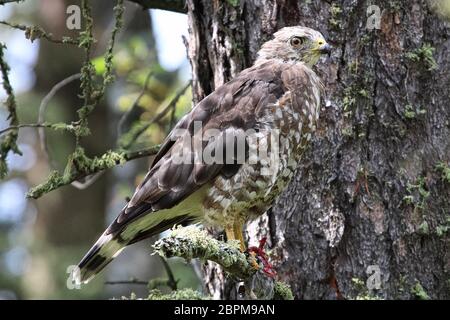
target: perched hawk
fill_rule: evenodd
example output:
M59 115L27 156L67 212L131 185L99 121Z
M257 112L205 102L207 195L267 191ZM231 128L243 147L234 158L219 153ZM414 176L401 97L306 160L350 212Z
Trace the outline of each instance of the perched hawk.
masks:
M274 38L263 45L253 66L243 71L232 80L217 89L199 103L181 119L163 143L147 175L137 188L132 198L81 261L75 277L76 281L86 283L91 279L127 246L161 232L175 225L201 222L225 229L227 239L239 239L245 249L242 233L243 223L264 213L283 190L292 177L302 153L315 129L320 107L321 82L311 67L317 62L322 54L330 54L330 47L319 32L305 27L296 26L284 28L274 34Z

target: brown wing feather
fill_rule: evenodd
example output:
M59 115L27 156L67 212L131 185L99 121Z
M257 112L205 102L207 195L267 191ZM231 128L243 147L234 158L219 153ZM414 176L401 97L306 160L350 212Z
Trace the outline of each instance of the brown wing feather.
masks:
M276 102L283 95L286 90L281 79L282 66L267 63L257 67L253 67L244 71L233 80L222 86L204 99L188 114L181 119L163 143L149 171L143 181L137 188L131 200L108 229L107 233L119 231L128 223L139 216L157 210L171 208L221 173L225 176L230 177L238 171L239 165L232 164L178 163L173 160L184 151L188 150L193 139L202 139L201 135L196 135L194 121L201 121L203 133L209 129L219 129L222 133L228 130L245 130L255 127L255 112L261 106ZM201 142L204 148L212 143L224 143L225 139L217 139ZM177 137L176 135L178 129L186 129L181 137ZM194 158L192 150L186 153L189 158Z

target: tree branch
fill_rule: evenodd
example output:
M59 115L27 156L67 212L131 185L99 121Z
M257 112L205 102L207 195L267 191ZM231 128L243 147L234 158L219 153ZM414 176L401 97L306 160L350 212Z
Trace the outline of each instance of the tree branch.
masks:
M187 8L184 0L129 0L127 1L135 3L141 6L144 10L147 9L159 9L164 10L181 13L185 13L187 12Z
M211 237L204 231L195 226L181 227L180 226L173 229L170 234L166 237L157 241L153 246L155 253L167 258L176 256L189 260L196 258L212 261L222 266L222 269L238 280L243 281L241 285L243 289L241 298L248 299L276 299L289 300L293 299L292 292L288 286L282 282L276 281L272 277L268 277L262 270L262 263L257 271L253 266L254 258L241 252L238 241L225 242L217 240Z
M140 158L155 155L158 151L160 147L158 144L147 149L136 151L131 151L127 152L123 151L110 151L102 155L102 156L91 159L86 156L83 149L81 147L77 147L74 153L70 155L65 169L62 175L57 171L53 171L49 176L45 182L33 188L27 193L27 197L36 199L49 192L63 186L68 185L85 178L129 161Z
M25 1L23 0L0 0L0 5L4 5L8 3L17 3Z
M32 42L37 39L42 38L54 43L63 44L68 44L77 45L79 44L78 40L74 39L70 37L63 37L59 39L54 38L52 34L47 32L39 26L29 26L18 24L10 23L6 21L0 20L0 24L8 26L15 29L21 30L25 32L25 37Z
M209 260L217 263L223 267L223 269L241 280L249 278L257 272L252 266L247 256L239 250L239 245L236 241L226 243L212 238L204 231L200 230L196 227L191 226L183 228L179 227L172 230L169 236L157 241L153 246L155 252L164 257L170 258L175 256L190 260L194 258L198 258L202 260Z
M17 106L12 86L10 82L9 75L10 66L6 62L4 58L4 51L7 47L2 43L0 43L0 73L3 81L2 84L7 96L5 103L4 103L9 114L8 118L11 126L17 126L19 122L17 114ZM8 169L6 161L7 156L10 151L22 155L17 145L18 129L15 129L10 132L4 137L0 140L0 180L6 176Z
M143 125L131 130L126 134L119 138L119 146L124 149L128 149L136 142L140 135L142 135L152 124L156 123L162 119L172 108L174 108L181 97L190 86L192 81L189 81L184 87L180 89L167 105L156 115L150 120Z

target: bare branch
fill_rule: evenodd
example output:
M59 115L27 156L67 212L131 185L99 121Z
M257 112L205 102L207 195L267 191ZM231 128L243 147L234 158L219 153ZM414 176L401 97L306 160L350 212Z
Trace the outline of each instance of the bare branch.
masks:
M129 149L134 142L137 141L138 137L144 133L151 125L159 121L176 105L180 98L190 86L191 82L189 81L184 87L180 89L170 102L154 117L143 126L139 128L135 131L131 132L129 136L126 135L126 138L120 140L123 141L119 143L123 149Z
M147 89L149 81L153 75L153 71L150 71L145 79L143 87L140 93L134 102L131 108L125 113L123 115L119 121L118 126L118 132L120 137L123 133L124 133L125 129L124 127L127 122L130 122L132 115L136 113L137 108L139 107L139 103L141 99L144 95Z
M186 13L187 11L187 7L184 0L127 0L134 3L135 3L139 5L144 9L159 9L164 10L181 13Z
M10 126L4 129L0 130L0 135L13 130L18 130L18 129L27 127L34 128L50 128L54 125L52 124L41 123L43 124L36 123L32 123L34 124L23 124Z
M135 279L131 279L129 280L109 281L107 281L106 280L105 285L120 285L125 284L130 285L128 284L139 285L148 285L148 283L147 281L143 281Z
M166 285L172 289L173 290L177 290L177 288L178 280L176 280L172 271L165 257L160 256L161 260L163 264L168 277L167 282L166 280Z
M8 3L17 3L25 1L23 0L0 0L0 5L4 5Z
M54 86L52 88L43 99L39 107L38 120L38 124L41 124L45 122L45 112L48 105L50 101L59 90L63 87L75 80L79 79L82 74L78 73L65 78ZM48 160L50 160L48 148L44 129L40 128L38 131L41 147L46 156Z

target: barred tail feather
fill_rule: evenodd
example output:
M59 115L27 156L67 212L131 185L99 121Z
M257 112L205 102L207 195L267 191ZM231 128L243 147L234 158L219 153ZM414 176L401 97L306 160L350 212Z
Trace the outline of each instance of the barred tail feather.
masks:
M83 258L78 265L78 268L74 270L72 277L76 284L87 283L116 257L117 257L125 247L127 243L121 243L111 234L103 234L92 247Z
M154 220L147 217L142 217L130 223L117 233L109 233L109 229L102 235L83 258L76 269L72 272L72 278L76 284L86 284L115 258L119 255L122 250L127 246L162 232L177 224L189 224L194 220L187 215L181 215L171 218Z

